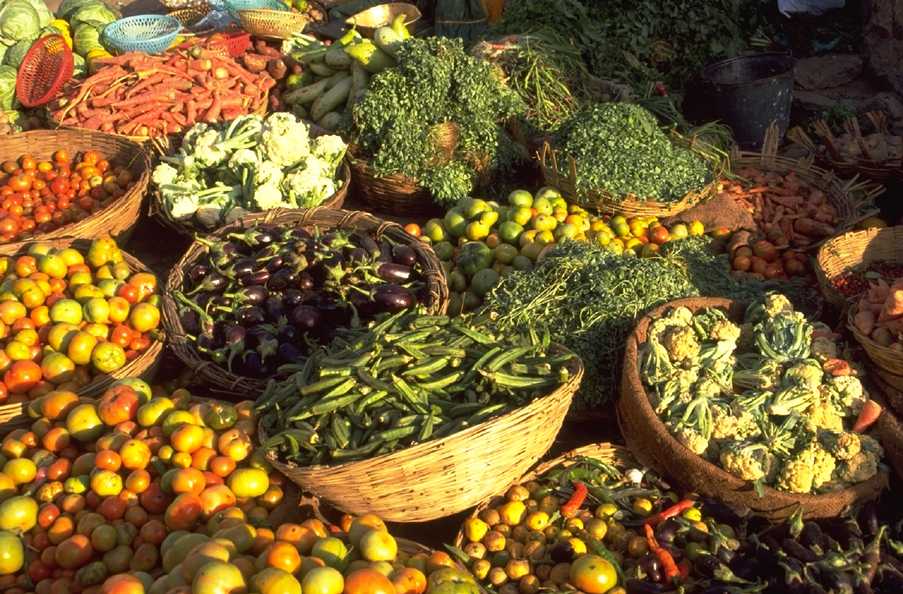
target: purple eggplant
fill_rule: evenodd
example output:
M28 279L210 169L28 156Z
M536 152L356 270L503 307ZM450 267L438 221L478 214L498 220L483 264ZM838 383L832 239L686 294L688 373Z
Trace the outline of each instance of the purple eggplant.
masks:
M264 323L266 320L263 310L257 306L246 306L240 308L236 313L236 318L238 322L244 326L250 326Z
M240 284L244 286L257 285L265 285L268 281L270 277L270 273L265 268L261 270L257 270L249 274L240 276L238 279Z
M626 590L628 594L659 594L666 591L664 586L660 584L648 582L643 580L635 579L629 579L626 584Z
M204 291L216 293L220 293L225 289L228 283L226 278L216 272L212 272L203 278L199 284L195 285L193 289L186 294L190 295Z
M229 346L243 344L247 336L247 332L245 328L237 324L232 324L225 328L225 344Z
M380 278L391 283L403 283L407 282L411 279L412 271L410 267L404 264L392 263L381 263L377 269L377 273Z
M285 258L281 255L276 255L266 262L266 269L272 273L276 272L282 268L285 262Z
M293 289L288 289L283 292L283 302L286 307L293 307L299 305L303 300L303 294L301 290L291 288Z
M285 315L285 307L282 298L278 295L272 295L264 302L264 308L269 319L273 321L278 321L279 318Z
M205 264L198 263L191 267L188 272L188 279L192 285L199 283L211 271L210 267Z
M358 246L364 249L371 258L375 258L379 256L381 252L379 244L370 236L359 232L352 233L352 238Z
M414 306L416 301L413 295L404 288L393 284L385 284L377 287L374 291L373 296L373 300L377 307L378 311L386 313L394 313Z
M260 355L255 351L248 351L242 356L239 368L241 375L253 377L263 377L263 361Z
M234 277L240 277L252 274L257 267L256 261L250 258L243 258L236 261L231 268L231 271Z
M293 344L286 342L281 342L277 350L277 358L282 363L293 363L297 362L303 358L303 354L299 348Z
M321 315L320 310L315 307L308 305L298 305L292 311L290 317L291 323L298 329L305 332L310 332L315 330L320 325L321 319Z
M417 258L416 252L410 246L404 245L397 245L392 248L392 259L395 263L410 267L412 267L416 264Z
M191 335L197 335L200 331L200 324L199 315L194 310L187 309L180 313L180 322L185 332Z
M267 282L267 288L272 291L283 291L288 288L293 286L297 283L298 277L291 269L283 268L273 273Z

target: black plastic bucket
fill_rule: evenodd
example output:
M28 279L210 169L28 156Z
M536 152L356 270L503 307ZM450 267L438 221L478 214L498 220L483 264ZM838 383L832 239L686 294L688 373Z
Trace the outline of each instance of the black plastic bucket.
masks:
M794 59L789 55L781 53L762 53L728 59L709 65L703 70L701 95L700 99L706 103L705 110L711 118L720 120L732 128L736 142L743 148L756 149L761 148L766 130L772 122L776 122L782 137L788 128L792 100Z

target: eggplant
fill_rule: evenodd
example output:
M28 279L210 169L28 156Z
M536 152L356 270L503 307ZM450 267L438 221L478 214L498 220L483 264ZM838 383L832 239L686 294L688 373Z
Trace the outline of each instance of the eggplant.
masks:
M265 301L264 308L268 318L274 322L279 320L279 318L285 315L285 307L282 298L277 295L272 295Z
M570 542L566 541L560 541L554 545L550 551L550 558L557 563L569 563L573 561L576 552Z
M180 322L185 333L192 335L197 335L200 331L200 316L194 310L186 309L180 313Z
M361 247L355 247L347 250L347 256L348 261L356 263L360 263L366 261L367 257L367 251Z
M296 287L302 291L309 291L315 288L315 282L313 277L310 273L306 272L301 272L298 276Z
M806 521L800 534L799 538L799 542L806 547L818 546L822 546L823 542L823 533L820 526L816 522L810 521Z
M820 580L818 581L829 590L837 594L853 594L853 580L849 574L838 569L826 569L821 570L819 573Z
M255 351L247 351L242 358L239 367L241 375L253 377L263 377L263 361L259 354Z
M655 582L661 582L662 579L661 564L655 556L647 553L640 561L640 567L647 576L650 581Z
M716 556L719 560L726 564L730 564L736 556L736 552L726 547L719 547Z
M709 536L707 532L705 532L695 527L691 526L686 534L686 538L689 542L693 542L702 543L707 542Z
M227 279L221 275L215 272L211 272L201 280L199 284L195 285L193 289L185 295L190 295L204 291L215 293L220 293L225 289L228 283Z
M665 592L665 587L661 584L648 582L643 580L635 579L629 579L626 583L626 590L628 594L659 594Z
M269 260L266 264L266 269L272 273L277 271L281 269L285 262L285 258L280 255L276 255Z
M282 298L283 304L287 307L293 307L299 305L303 300L303 294L300 290L296 289L288 289L283 292Z
M413 248L407 245L397 245L392 248L392 261L403 266L413 267L417 261L417 255Z
M320 324L322 316L318 308L307 305L298 305L292 311L290 317L291 323L299 330L306 332L314 331Z
M675 539L677 532L681 526L677 520L673 518L669 518L662 522L655 531L655 535L658 542L664 544L672 543Z
M230 346L243 344L247 335L247 331L243 326L236 324L230 324L225 331L225 344Z
M285 268L277 271L272 274L267 282L267 288L273 291L282 291L292 286L294 286L298 279L298 276L290 269Z
M377 286L373 294L373 300L380 312L387 313L394 313L414 306L416 302L412 294L402 287L391 284Z
M255 285L265 285L268 281L270 277L270 272L264 268L265 269L257 270L249 274L243 275L238 277L239 283L244 286Z
M866 537L871 537L878 533L879 528L879 524L877 512L877 505L873 502L867 502L862 508L858 516L858 524L861 528L863 533Z
M393 283L403 283L409 281L413 272L410 267L406 265L395 263L382 263L377 269L377 275L384 280Z
M236 277L240 277L252 274L257 267L257 263L255 260L248 258L243 258L236 261L231 268L232 274Z
M377 260L381 262L392 262L393 247L387 240L383 239L379 241L378 247L379 245L378 251Z
M313 239L309 232L302 228L295 228L291 230L290 236L294 238L302 241L307 244L311 242Z
M722 565L721 561L716 557L707 553L703 553L696 557L693 562L693 568L700 574L705 577L711 578Z
M287 342L283 342L279 344L277 351L277 357L280 362L285 364L297 362L303 358L303 354L299 348L293 344Z
M210 273L211 269L206 264L198 263L191 267L188 272L188 279L192 285L199 283L206 275Z
M250 326L264 323L266 320L263 310L257 306L246 306L239 309L236 313L236 318L238 322L244 326Z
M789 555L803 562L808 563L814 562L818 560L819 556L815 553L794 540L790 538L785 538L781 544L784 551Z

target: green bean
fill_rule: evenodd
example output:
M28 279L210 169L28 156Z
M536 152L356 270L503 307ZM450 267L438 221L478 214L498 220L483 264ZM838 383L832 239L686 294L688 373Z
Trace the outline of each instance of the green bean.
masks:
M538 388L547 387L556 384L555 380L547 377L527 376L521 376L499 372L490 372L480 371L483 375L495 383L502 386L517 388Z
M333 387L323 395L323 398L330 398L343 395L352 390L357 384L356 378L348 378L343 382Z
M489 345L496 343L497 341L493 336L473 329L468 327L462 322L458 320L452 320L451 325L455 330L480 344Z
M410 435L417 431L417 427L412 424L407 426L390 429L375 434L373 438L383 442L401 439Z

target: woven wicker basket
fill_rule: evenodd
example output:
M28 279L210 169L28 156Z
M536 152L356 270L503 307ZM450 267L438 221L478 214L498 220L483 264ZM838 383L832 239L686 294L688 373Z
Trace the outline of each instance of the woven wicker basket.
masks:
M80 396L96 396L101 394L118 379L132 377L139 377L146 380L152 378L162 356L165 338L161 336L151 343L150 347L124 366L112 373L97 376L89 383L77 391ZM84 252L90 244L90 240L84 239L61 238L41 241L55 248L74 247ZM11 256L25 251L34 242L19 242L0 246L0 256ZM152 273L151 270L133 256L123 251L124 259L131 271L136 271Z
M855 303L847 310L847 326L850 331L856 340L866 352L872 363L881 370L895 376L903 376L903 352L892 348L881 345L868 336L861 333L853 322L858 309Z
M726 162L713 150L700 150L701 142L694 138L686 138L675 133L672 137L674 144L692 150L709 163L712 174L712 181L702 188L688 193L676 202L660 202L652 199L646 200L633 195L623 196L616 196L604 190L594 190L584 193L577 191L577 179L576 162L570 157L564 172L556 152L547 141L543 143L539 156L539 165L545 184L556 187L572 200L584 207L593 209L608 214L621 215L625 217L648 216L665 217L674 216L715 195L717 182L725 170Z
M675 439L652 408L639 372L638 363L640 345L644 343L650 323L674 307L683 306L693 311L713 307L725 309L733 319L740 319L745 309L741 303L721 298L688 298L674 301L654 309L641 319L627 343L622 378L621 392L617 407L623 433L630 449L640 462L668 476L686 488L723 501L731 507L750 510L769 519L782 519L791 515L796 509L801 508L805 516L811 518L836 517L855 503L876 498L887 485L887 474L881 470L875 477L847 488L820 495L787 493L766 486L762 497L758 496L750 483L735 476L695 454Z
M255 37L271 39L289 39L294 35L303 31L308 22L308 18L304 13L288 10L253 9L238 11L238 17L243 29Z
M876 262L884 262L903 263L903 226L882 229L874 228L858 231L852 231L828 240L819 248L816 258L815 272L823 295L828 302L843 310L848 306L848 299L834 288L832 280L859 266L865 267Z
M405 232L400 225L379 219L367 213L358 211L335 210L320 207L312 209L278 209L249 215L234 223L217 230L214 234L218 236L261 223L272 225L332 229L356 229L370 233L378 238L384 235L398 242L410 245L416 253L423 270L430 297L428 309L431 313L445 313L449 295L444 273L436 256L429 246ZM180 290L184 285L185 273L197 259L206 253L206 247L195 241L183 256L174 266L167 281L167 290L163 300L163 326L169 338L172 351L188 367L196 371L198 377L218 395L231 399L256 398L266 386L266 381L234 375L198 353L193 342L185 335L175 301L169 295L173 291Z
M550 460L541 463L524 475L516 479L476 506L469 517L477 518L482 511L498 502L499 499L504 499L504 495L510 487L523 484L541 477L558 466L566 468L574 464L577 458L592 458L622 468L627 468L634 464L631 454L625 447L608 443L594 443L567 452ZM463 530L459 530L454 541L454 545L459 548L466 544Z
M48 159L57 150L64 146L72 153L95 149L112 162L125 165L133 175L135 180L125 194L101 210L80 221L63 226L48 232L29 237L27 241L42 241L64 237L93 238L108 235L124 243L140 217L142 203L150 178L150 158L141 146L122 137L94 131L56 130L37 130L28 132L0 137L0 161L17 160L22 154L31 154L39 160Z
M368 162L362 159L351 157L350 161L355 189L355 195L374 212L382 214L407 216L413 218L431 215L438 212L439 208L433 201L429 192L413 180L398 173L384 177L378 176Z
M528 405L446 437L367 460L332 466L300 467L283 463L269 456L270 462L304 491L308 491L340 510L353 514L373 513L388 521L403 522L429 521L462 511L496 493L522 474L549 450L560 429L583 375L583 364L575 357L569 381L548 395L537 399ZM259 432L260 440L266 439L265 433Z
M210 230L198 228L189 221L179 221L172 218L162 204L163 197L155 186L151 192L149 208L149 215L156 217L162 225L180 235L192 239L198 234L204 235L209 234ZM319 207L328 209L337 210L342 209L348 194L352 181L351 170L347 162L343 161L341 168L341 174L342 186Z

